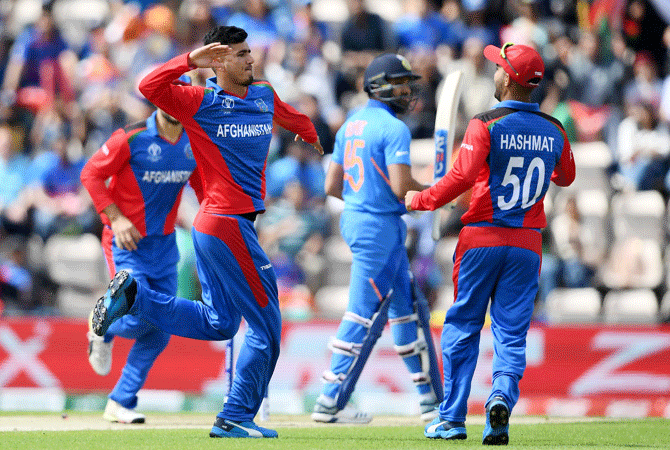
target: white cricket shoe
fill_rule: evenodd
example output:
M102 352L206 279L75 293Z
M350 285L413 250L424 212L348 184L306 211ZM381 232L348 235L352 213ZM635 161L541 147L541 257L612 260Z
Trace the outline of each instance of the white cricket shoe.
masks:
M91 366L98 375L105 376L111 371L113 341L107 342L109 343L104 342L104 338L96 335L92 332L88 330L87 337L89 342L88 351L88 359Z
M109 398L103 415L103 419L114 422L130 424L137 423L145 423L146 417L145 415L124 407L118 403Z
M335 399L321 394L317 400L311 417L315 422L330 423L362 424L366 424L373 420L371 416L357 409L350 405L345 406L343 410L338 410Z

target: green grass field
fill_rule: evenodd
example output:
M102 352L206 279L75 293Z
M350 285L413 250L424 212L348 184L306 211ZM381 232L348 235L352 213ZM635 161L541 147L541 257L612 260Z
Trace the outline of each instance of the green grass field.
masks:
M0 433L0 449L7 450L51 449L86 450L125 450L129 449L194 450L220 448L230 449L333 450L364 449L391 450L438 449L455 449L481 447L482 418L467 426L468 439L464 441L429 440L424 437L421 424L410 419L373 420L372 424L364 426L326 425L312 423L307 416L274 417L262 425L278 429L280 439L210 439L207 434L214 415L186 414L165 415L160 419L153 419L149 413L147 425L112 425L102 422L99 413L70 413L66 419L54 414L15 414L3 413L0 418ZM670 449L670 419L597 420L570 422L541 418L520 418L510 424L510 447L528 449ZM400 423L394 426L385 423Z

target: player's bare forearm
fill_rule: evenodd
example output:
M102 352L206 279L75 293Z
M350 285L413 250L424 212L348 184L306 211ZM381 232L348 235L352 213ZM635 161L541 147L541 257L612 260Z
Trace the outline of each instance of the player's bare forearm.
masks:
M344 170L342 165L331 160L326 176L325 185L325 194L341 199L342 197Z

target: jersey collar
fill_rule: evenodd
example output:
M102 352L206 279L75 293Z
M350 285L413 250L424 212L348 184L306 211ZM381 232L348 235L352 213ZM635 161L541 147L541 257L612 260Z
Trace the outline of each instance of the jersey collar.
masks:
M247 96L239 97L238 95L225 91L222 87L217 84L217 77L216 76L212 77L211 77L206 80L206 87L214 89L218 96L219 95L224 95L222 94L230 95L235 97L244 99ZM247 93L249 92L249 88L247 85Z
M494 106L497 108L502 108L507 107L515 109L520 110L535 112L539 112L539 103L531 103L523 102L512 100L505 100Z
M151 135L152 136L160 136L157 127L156 119L158 112L156 109L146 120L147 130Z
M396 117L396 113L393 111L389 105L385 103L378 100L373 99L369 99L368 102L368 106L370 107L374 107L384 109L389 112L392 116Z

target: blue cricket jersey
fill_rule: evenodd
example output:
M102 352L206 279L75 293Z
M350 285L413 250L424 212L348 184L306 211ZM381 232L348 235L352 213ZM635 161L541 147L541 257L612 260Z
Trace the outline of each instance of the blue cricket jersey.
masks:
M388 166L392 164L403 164L410 165L410 156L409 151L411 136L409 127L397 118L389 106L379 101L370 99L366 106L351 116L337 132L332 160L344 167L343 199L345 203L345 209L374 213L403 215L406 211L405 206L392 191L389 179Z

